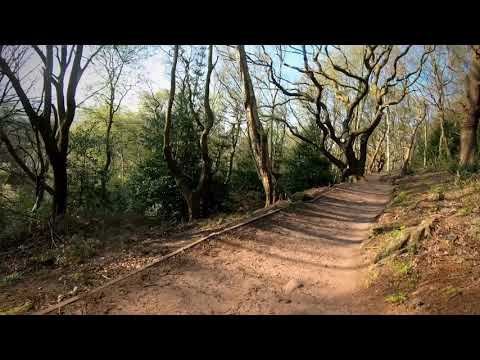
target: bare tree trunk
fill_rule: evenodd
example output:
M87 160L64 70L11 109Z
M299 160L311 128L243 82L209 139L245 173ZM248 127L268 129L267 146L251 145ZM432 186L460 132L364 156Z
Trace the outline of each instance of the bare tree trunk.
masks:
M105 148L106 159L101 175L101 188L103 200L106 201L108 197L107 189L107 185L109 177L109 171L111 163L112 158L111 137L111 131L113 123L114 112L113 111L113 102L108 106L110 107L109 112L109 116L107 125L106 136L105 141L106 139Z
M385 164L385 155L386 154L382 153L379 161L377 167L376 171L377 173L381 173L381 171L382 171Z
M424 143L423 160L423 164L424 168L426 168L427 162L427 124L428 126L427 122L425 122L424 139Z
M468 114L467 118L463 122L460 130L460 165L464 166L469 165L473 165L476 161L477 136L478 122L479 118L474 114Z
M232 132L232 147L231 151L229 155L229 162L228 171L225 180L224 184L227 185L230 181L233 168L233 163L234 159L240 131L240 118L238 114L237 117L238 115L237 122L237 123L233 125Z
M390 111L387 107L387 130L386 149L386 154L387 160L386 158L387 166L387 172L390 173L391 169L391 165L390 146Z
M356 115L354 129L356 131L358 130L361 124L361 120L363 115L363 111L365 100L366 99L362 99L356 109ZM366 48L365 50L365 45L362 45L362 50L363 54L362 59L361 74L362 79L364 75L364 62L365 54ZM359 143L356 147L356 152L359 153L360 151L360 145Z
M189 221L200 218L201 214L200 197L198 193L190 191L185 195L184 196L187 203L188 209L188 215Z
M54 177L54 187L55 191L53 197L53 213L57 216L61 216L66 213L67 207L68 183L66 158L61 157L53 162L52 161L52 165Z
M238 45L240 69L243 78L245 97L245 106L248 129L250 136L251 147L257 167L258 174L262 182L265 194L265 207L273 204L275 198L274 189L275 189L271 166L270 156L268 150L268 139L265 133L258 114L257 104L253 87L248 68L245 50L243 45Z
M444 141L443 142L444 137L444 133L443 120L441 120L440 123L440 128L441 130L439 139L438 150L438 157L441 158L442 154L442 149Z
M370 172L373 172L375 164L376 159L378 155L380 149L386 136L387 131L385 130L383 133L382 137L377 145L373 156L370 165Z
M448 144L448 140L445 133L445 125L446 121L445 116L445 79L443 73L443 71L439 69L439 65L434 57L432 65L435 77L435 83L439 96L436 105L440 113L440 126L441 132L439 142L439 146L438 150L439 158L441 158L443 154L442 148L444 148L447 158L450 159L451 157L451 153Z
M411 138L410 143L407 148L407 150L402 167L401 171L401 175L404 176L408 173L411 156L413 152L413 149L415 144L416 134L418 129L418 125L417 125Z
M474 52L473 59L470 72L466 79L468 107L468 114L462 124L460 130L460 166L473 165L476 161L477 135L477 131L480 114L480 56L478 52Z
M212 161L209 155L208 140L210 132L213 126L214 120L213 112L210 106L210 84L211 74L213 70L213 45L209 45L208 62L206 81L204 99L205 120L202 126L202 132L200 140L200 145L202 157L202 168L199 181L197 187L194 192L194 194L202 199L203 205L203 215L207 216L209 206L212 200L210 195L211 193L212 165Z
M442 148L446 149L445 150L445 153L448 159L452 158L451 157L451 152L449 148L448 141L448 140L445 134L445 121L444 110L442 109L440 110L441 114L441 118L440 120L441 132L439 142L439 156L441 157L443 153Z

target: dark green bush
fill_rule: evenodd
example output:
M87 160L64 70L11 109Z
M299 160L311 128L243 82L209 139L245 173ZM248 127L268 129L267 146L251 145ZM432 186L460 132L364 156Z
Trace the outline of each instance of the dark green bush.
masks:
M185 211L185 207L182 195L178 190L173 177L169 173L162 155L156 152L152 157L148 159L138 167L127 183L128 190L130 194L129 199L129 210L144 213L151 216L159 216L163 218L170 218L168 217L180 218Z
M455 174L461 178L461 179L465 179L480 171L480 164L478 163L471 165L462 166L457 162L453 162L449 165L448 169L451 173Z
M298 143L290 152L284 162L284 170L280 180L281 187L288 195L314 187L327 185L334 182L333 176L330 170L330 165L327 159L320 155L311 145L304 143Z

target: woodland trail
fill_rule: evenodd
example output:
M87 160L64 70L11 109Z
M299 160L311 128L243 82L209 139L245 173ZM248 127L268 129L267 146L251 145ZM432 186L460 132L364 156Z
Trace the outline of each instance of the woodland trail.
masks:
M183 253L101 291L62 308L61 314L349 314L382 313L380 309L361 296L363 276L368 265L361 252L361 242L366 239L370 228L390 200L392 186L376 177L369 177L367 181L354 184L341 184L314 202L294 205L275 214L211 239Z

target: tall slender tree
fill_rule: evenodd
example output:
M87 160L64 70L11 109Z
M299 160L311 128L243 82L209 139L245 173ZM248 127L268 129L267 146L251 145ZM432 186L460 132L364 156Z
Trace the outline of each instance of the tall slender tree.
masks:
M265 194L265 205L266 207L274 203L275 199L275 180L272 171L271 160L268 149L268 137L264 130L261 122L259 116L256 97L249 71L245 49L243 45L238 45L238 49L240 70L243 80L243 85L245 100L245 107L248 129L249 140L257 167L257 171L263 186Z
M461 125L460 132L460 164L464 166L474 164L476 160L477 140L477 132L480 115L480 47L474 46L472 49L472 60L469 73L466 78L467 98L467 116Z
M210 85L212 73L214 67L213 58L213 44L208 47L207 71L204 92L203 104L204 112L203 120L194 107L192 93L189 88L189 106L195 121L201 132L199 141L201 156L201 167L199 179L196 183L182 170L182 164L174 156L172 149L173 106L175 98L176 82L176 72L179 55L180 46L175 45L174 48L169 98L168 102L164 132L164 154L167 165L170 171L175 178L176 183L182 194L187 204L189 220L199 218L202 214L201 201L204 200L211 181L212 161L209 154L209 149L208 145L210 132L214 123L214 115L210 105ZM203 213L206 213L206 205L204 201L204 209Z

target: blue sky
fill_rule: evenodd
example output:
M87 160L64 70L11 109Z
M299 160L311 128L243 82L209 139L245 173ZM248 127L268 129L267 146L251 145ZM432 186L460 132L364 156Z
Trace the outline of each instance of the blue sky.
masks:
M169 84L168 79L169 70L165 63L165 54L161 51L157 51L157 53L142 63L143 67L141 74L152 82L152 85L155 89L160 88L168 88ZM30 94L34 96L39 96L42 88L41 71L42 64L37 54L32 51L30 56L23 69L22 74L23 79L22 83L26 88L31 82L35 82L35 86L30 89ZM89 94L89 87L93 86L94 90L98 77L91 65L85 72L81 80L77 93L77 103L82 102ZM137 106L139 93L144 89L144 85L139 87L131 91L124 100L124 104L129 108L133 109ZM84 51L87 57L91 49L87 46Z
M169 60L165 52L169 50L172 46L162 46L155 54L143 62L143 67L140 72L143 77L148 79L154 89L168 89L169 85L169 75L170 69ZM98 79L91 66L86 72L83 77L78 91L77 102L81 102L88 94L88 88L95 84L95 81ZM131 91L124 101L125 105L132 110L137 107L139 95L146 87L142 84ZM301 55L287 53L285 61L291 65L303 67L303 60ZM283 75L291 81L297 81L300 74L295 70L283 67ZM40 64L40 60L36 54L32 54L26 70L29 70ZM277 64L279 60L276 58L273 46L265 46ZM41 81L33 91L38 92L41 90ZM254 46L246 46L247 51L254 51ZM86 46L86 53L88 54L89 48ZM295 47L300 49L300 44ZM37 79L39 72L37 71Z

